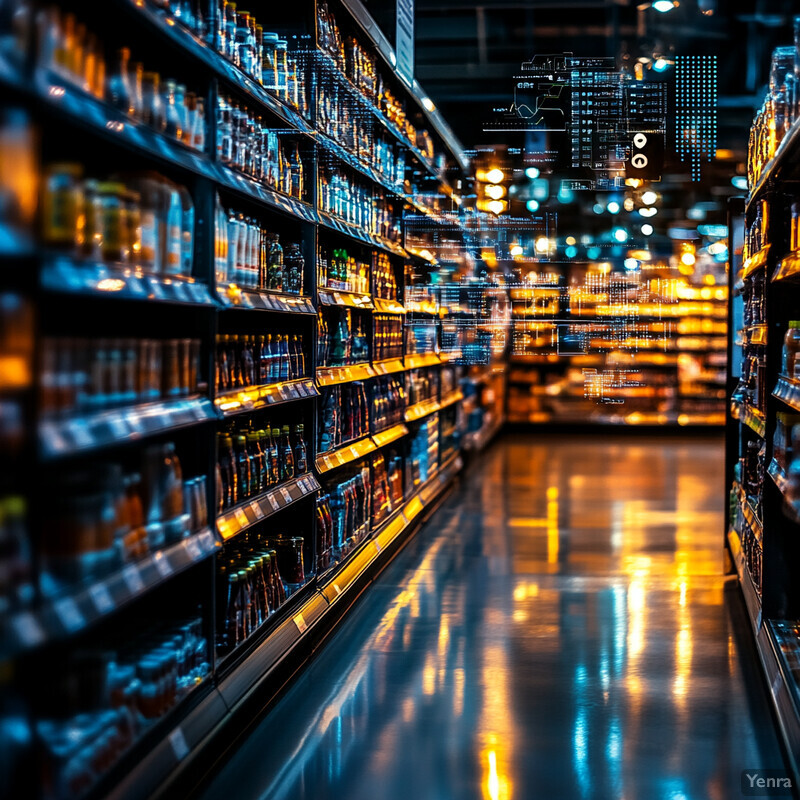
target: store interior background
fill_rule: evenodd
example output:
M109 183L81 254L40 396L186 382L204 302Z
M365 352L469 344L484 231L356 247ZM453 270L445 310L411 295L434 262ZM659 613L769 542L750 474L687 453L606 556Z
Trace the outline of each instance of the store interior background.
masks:
M58 3L0 0L0 378L0 794L43 800L223 795L233 782L255 797L407 797L439 782L457 800L475 787L489 800L530 795L546 773L549 796L615 796L732 797L744 767L800 770L800 592L792 582L800 556L800 426L800 369L793 370L800 266L800 27L787 0L544 1L414 0L413 79L402 73L408 52L397 39L402 0L253 0L250 13L223 0L62 0ZM592 138L593 169L570 165L571 135L514 116L514 80L534 56L598 60L614 140ZM630 169L639 128L628 124L622 87L663 87L646 127L652 175ZM435 771L454 740L460 745L444 778ZM408 779L402 751L427 766ZM428 721L454 726L437 742ZM274 64L254 56L257 35Z

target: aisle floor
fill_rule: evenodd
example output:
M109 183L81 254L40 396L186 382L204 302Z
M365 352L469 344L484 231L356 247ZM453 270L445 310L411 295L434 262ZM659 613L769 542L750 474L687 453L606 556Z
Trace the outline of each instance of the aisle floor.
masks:
M740 797L741 770L784 766L737 584L722 575L723 447L721 438L561 437L530 435L504 438L491 447L449 499L376 582L316 658L207 785L203 798L263 798L293 800L523 800L563 798L624 798L628 800L718 800Z

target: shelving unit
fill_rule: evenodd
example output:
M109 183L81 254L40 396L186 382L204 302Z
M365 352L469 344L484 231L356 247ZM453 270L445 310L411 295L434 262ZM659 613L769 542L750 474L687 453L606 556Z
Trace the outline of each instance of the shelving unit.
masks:
M800 515L793 501L796 491L789 467L798 454L792 454L789 430L793 424L790 416L800 410L800 383L782 370L784 338L789 322L800 318L800 294L797 282L797 255L790 244L790 208L796 197L797 159L800 126L796 120L744 202L740 197L729 202L729 241L738 245L731 248L730 289L733 297L731 353L732 381L727 431L726 474L730 496L725 541L743 592L757 647L793 772L799 776L800 730L797 673L790 666L800 645L800 596L794 576L800 561L798 542Z
M207 510L204 526L90 580L77 580L68 592L44 594L38 573L35 599L0 624L3 667L41 677L49 661L99 649L114 650L114 629L146 634L149 619L166 625L197 616L202 632L204 665L195 685L88 782L80 798L169 796L170 787L255 692L279 692L287 662L299 664L306 650L337 620L451 486L462 467L458 435L463 427L461 368L440 355L438 326L435 351L376 359L372 318L381 314L405 322L405 289L418 263L436 263L435 257L415 256L405 245L403 210L448 230L460 227L456 188L468 161L438 113L426 110L419 84L406 85L394 72L392 51L358 0L331 0L329 7L344 28L372 54L418 132L424 125L435 149L431 158L394 122L322 50L317 0L303 0L296 9L270 8L270 24L287 36L307 76L309 118L245 73L152 0L112 0L104 17L91 20L109 61L117 46L141 46L164 71L174 68L191 76L206 109L205 148L197 151L157 131L40 66L25 52L16 60L0 49L0 84L13 104L25 109L41 134L43 163L69 156L94 168L94 147L110 165L131 162L130 170L158 170L192 199L191 275L152 274L136 263L97 262L35 245L20 251L35 278L28 290L33 304L69 310L69 316L43 313L35 331L37 344L45 337L125 337L151 329L199 341L197 389L179 396L44 415L39 405L43 379L37 372L30 390L36 454L18 475L5 478L1 491L12 496L25 491L24 476L44 469L47 477L87 469L97 459L135 471L148 447L174 441L186 477L197 474ZM307 575L238 646L223 648L225 599L219 582L234 553L263 540L273 549L282 529L302 538ZM306 184L302 197L288 195L221 162L216 146L218 99L231 96L288 140L301 142ZM277 422L304 425L308 470L257 490L252 487L228 508L214 480L219 438L264 427L274 429ZM283 242L298 242L304 259L301 294L253 288L220 271L216 209L253 219L260 229L279 232ZM380 380L391 379L408 386L416 369L437 374L432 398L402 409L390 423L325 452L320 447L321 410L326 391L363 383L370 398ZM400 497L392 496L387 512L367 519L347 546L325 551L315 506L360 471L374 479L380 459L400 458L403 475ZM317 100L332 80L405 157L406 170L443 202L434 204L407 191L362 154L354 152L320 129ZM298 336L304 368L296 379L220 382L220 337L248 340L267 335ZM399 234L380 235L322 207L321 163L352 173L391 207ZM357 252L374 265L379 254L387 256L398 286L394 297L379 292L372 274L368 293L327 286L320 256L323 243ZM319 359L318 316L345 311L368 319L366 360L353 364L325 364ZM27 524L35 545L46 520L35 496L27 496ZM52 763L20 776L23 796L39 796L38 778ZM74 155L57 140L72 135L83 141ZM498 416L481 434L483 444L497 430ZM24 686L23 702L33 698L35 686ZM36 754L44 751L35 729Z

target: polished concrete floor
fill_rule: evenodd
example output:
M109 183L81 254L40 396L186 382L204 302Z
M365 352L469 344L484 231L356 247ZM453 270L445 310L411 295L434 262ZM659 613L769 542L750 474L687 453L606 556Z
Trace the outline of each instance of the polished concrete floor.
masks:
M608 436L566 437L527 435L504 438L492 446L461 486L374 585L315 660L207 785L204 797L303 800L542 800L581 798L640 800L723 800L740 797L741 770L784 766L736 583L722 575L723 447L721 438Z

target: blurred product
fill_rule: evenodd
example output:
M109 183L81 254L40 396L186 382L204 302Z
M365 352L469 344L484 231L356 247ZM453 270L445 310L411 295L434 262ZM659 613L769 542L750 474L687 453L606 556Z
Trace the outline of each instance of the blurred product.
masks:
M396 315L385 315L373 313L373 351L375 360L382 360L392 358L401 358L404 352L403 345L403 318ZM412 350L408 352L418 352Z
M369 434L369 418L370 414L365 385L362 381L334 386L323 391L319 417L318 439L319 443L318 452L322 453L332 450Z
M317 317L318 333L317 343L318 347L317 357L318 367L338 367L364 363L369 361L369 348L365 322L363 314L346 308L330 307L322 307Z
M307 376L302 334L269 334L265 336L218 335L216 351L216 391L221 392L300 379Z
M402 378L388 376L378 378L371 382L371 388L372 432L376 433L392 426L403 422L406 403L406 398Z
M44 416L62 416L165 399L184 397L201 391L200 372L200 339L145 340L116 338L92 340L46 337L42 340L41 406Z

